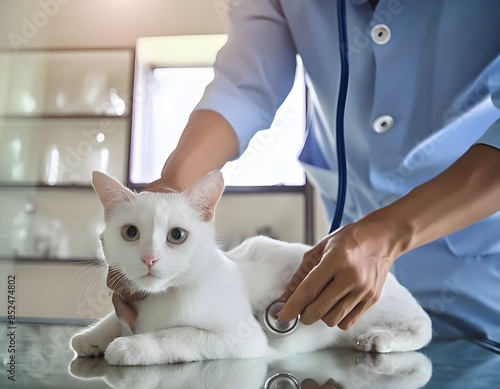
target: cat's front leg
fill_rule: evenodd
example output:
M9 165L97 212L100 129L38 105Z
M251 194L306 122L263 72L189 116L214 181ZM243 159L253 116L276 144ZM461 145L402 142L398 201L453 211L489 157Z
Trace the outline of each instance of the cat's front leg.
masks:
M81 332L72 337L70 344L71 346L76 352L79 357L88 357L102 355L113 340L121 335L121 330L119 321L115 313L113 312L92 327Z
M141 365L164 364L216 359L266 357L270 351L265 335L260 331L255 331L250 337L243 339L222 331L214 332L193 327L176 327L149 333L141 334L128 337L121 337L116 339L110 344L105 353L105 358L110 365Z

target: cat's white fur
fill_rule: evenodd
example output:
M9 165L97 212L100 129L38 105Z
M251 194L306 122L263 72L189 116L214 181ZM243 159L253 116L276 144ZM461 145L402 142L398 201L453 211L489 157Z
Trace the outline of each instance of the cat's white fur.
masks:
M124 332L122 324L113 312L90 329L74 336L71 343L78 356L95 356L103 353L111 365L147 365L211 359L277 357L329 347L353 348L365 351L392 352L418 350L431 340L431 321L410 293L389 274L379 300L347 331L329 327L320 321L310 326L300 325L292 335L281 337L266 336L257 319L262 311L282 294L291 276L310 247L300 244L292 244L261 237L250 238L228 253L221 252L215 243L212 216L224 187L221 172L212 172L183 193L133 193L111 177L99 172L93 172L93 185L104 207L106 223L102 236L104 257L110 266L120 269L127 277L132 288L149 293L144 300L134 303L138 313L134 334ZM174 226L187 230L187 238L182 244L171 244L165 237ZM141 237L131 243L121 237L121 228L129 224L138 227ZM148 267L141 257L150 255L159 258L152 266L148 276Z

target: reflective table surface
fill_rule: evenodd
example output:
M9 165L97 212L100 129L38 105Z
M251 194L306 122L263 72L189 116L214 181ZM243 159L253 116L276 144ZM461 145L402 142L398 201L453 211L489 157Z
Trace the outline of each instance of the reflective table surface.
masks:
M54 325L17 324L15 329L8 329L6 323L0 323L0 354L3 363L0 373L0 388L122 388L126 389L143 388L189 389L194 388L290 389L294 388L309 389L349 389L368 388L373 389L440 388L500 388L500 355L474 343L465 340L445 341L435 341L420 352L372 355L349 350L328 350L298 355L292 358L270 362L262 359L250 360L223 360L181 364L138 367L121 367L109 366L103 358L75 358L73 352L69 347L69 339L81 327Z

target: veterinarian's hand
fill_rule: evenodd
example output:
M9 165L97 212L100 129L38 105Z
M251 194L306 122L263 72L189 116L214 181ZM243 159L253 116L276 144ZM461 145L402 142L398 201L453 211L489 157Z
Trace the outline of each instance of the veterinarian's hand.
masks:
M301 314L300 321L305 324L311 324L321 319L329 326L337 326L345 330L351 327L362 314L378 300L389 270L393 262L400 253L391 232L378 222L361 221L343 227L323 239L320 243L305 254L301 265L294 275L282 298L287 301L279 315L280 320L288 321Z
M124 274L117 269L112 267L108 268L107 285L113 292L112 297L112 302L115 309L116 315L127 323L129 327L133 330L135 326L135 322L137 318L137 312L132 303L144 299L145 295L138 293L132 293L129 289Z
M321 386L315 381L309 378L306 378L301 384L301 388L304 389L342 389L342 387L338 384L331 378L329 379Z
M154 192L169 193L177 192L173 189L172 190L173 184L169 182L164 178L162 177L152 182L145 187L144 191Z
M238 155L239 147L239 141L230 123L219 113L209 110L200 109L191 113L189 120L174 151L169 156L162 170L161 177L147 186L144 190L154 192L165 192L167 187L180 192L190 187L213 170L219 170L229 161Z

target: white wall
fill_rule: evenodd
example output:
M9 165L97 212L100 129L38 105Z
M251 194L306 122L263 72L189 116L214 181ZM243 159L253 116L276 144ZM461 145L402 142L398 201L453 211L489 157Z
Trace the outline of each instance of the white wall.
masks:
M12 41L21 44L19 48L50 47L133 47L137 38L143 36L186 35L224 32L225 18L223 12L230 0L25 0L0 0L0 48L12 48Z
M111 311L111 305L108 290L106 286L104 268L94 265L67 264L19 263L15 264L0 262L0 273L2 277L0 295L2 299L0 303L0 316L6 315L7 309L6 287L7 275L14 275L16 279L15 299L16 303L16 318L26 317L86 320L102 317Z

